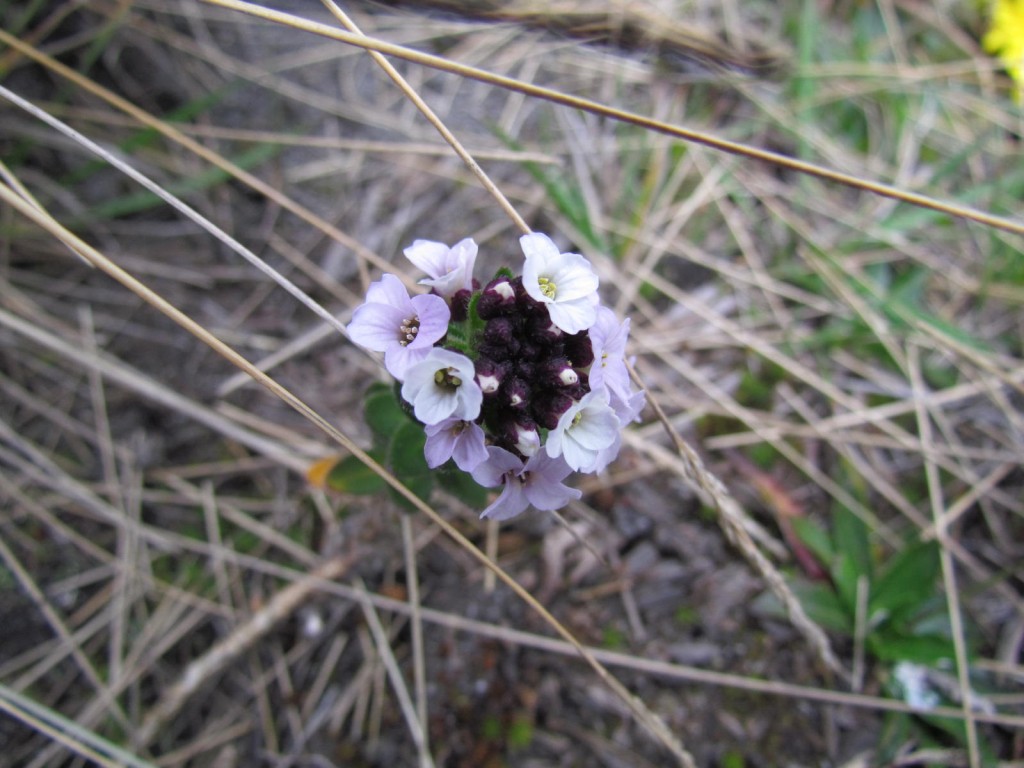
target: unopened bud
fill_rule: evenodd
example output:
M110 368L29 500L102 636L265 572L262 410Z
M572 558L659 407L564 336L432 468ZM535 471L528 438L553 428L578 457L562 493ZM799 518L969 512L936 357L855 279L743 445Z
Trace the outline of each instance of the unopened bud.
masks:
M524 424L514 423L513 430L515 435L514 446L523 456L530 457L537 453L540 447L540 436L535 426L531 424Z
M514 310L516 303L516 294L515 290L508 277L498 277L493 280L485 287L478 300L476 309L479 316L485 320L500 316Z
M484 330L484 339L487 343L495 345L512 345L514 341L519 344L515 337L515 324L512 318L506 317L497 317L488 321Z
M546 314L540 315L532 315L529 328L530 336L536 343L550 347L550 346L560 342L565 338L565 334L556 326L550 321L550 316Z
M573 398L563 393L554 393L544 399L543 404L535 404L532 412L539 426L551 430L557 428L560 417L575 403Z
M452 295L450 302L451 322L462 322L466 320L468 316L468 308L472 295L471 291L467 289L461 289Z
M504 382L504 393L509 406L516 409L525 409L529 403L530 397L530 386L522 379L517 376L512 376Z
M559 387L570 387L579 383L579 375L570 364L567 358L559 356L551 359L544 364L542 368L542 375L545 381L554 386Z
M591 341L587 331L582 331L576 334L566 336L564 342L564 350L565 354L575 368L579 369L588 367L594 362L594 355Z
M507 372L507 364L502 364L485 357L479 357L474 364L476 375L476 380L485 396L493 394L500 388L501 383Z

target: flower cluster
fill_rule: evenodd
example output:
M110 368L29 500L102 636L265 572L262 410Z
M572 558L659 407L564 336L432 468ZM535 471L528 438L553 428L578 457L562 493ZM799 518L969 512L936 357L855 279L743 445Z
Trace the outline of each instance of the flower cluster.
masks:
M482 289L473 276L478 247L470 238L451 246L419 239L403 252L427 277L419 282L432 288L429 294L410 296L397 276L386 274L369 288L365 303L355 310L348 331L354 343L384 354L386 368L401 384L401 395L426 430L425 457L433 469L451 460L483 487L502 487L500 495L481 516L507 520L532 505L541 511L558 509L581 494L562 483L571 472L598 472L619 454L622 427L637 418L644 405L644 393L633 390L624 356L630 320L621 321L598 300L598 278L587 259L576 253L562 253L548 236L534 232L519 239L525 258L521 276L502 268Z

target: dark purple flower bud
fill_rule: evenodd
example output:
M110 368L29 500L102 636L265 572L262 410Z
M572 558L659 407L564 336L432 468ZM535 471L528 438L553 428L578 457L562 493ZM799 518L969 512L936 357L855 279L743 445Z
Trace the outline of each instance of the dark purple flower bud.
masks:
M477 313L483 319L487 320L514 311L516 304L516 291L509 278L505 277L498 277L487 284L477 303Z
M581 378L581 382L573 386L564 389L562 392L576 401L581 400L584 396L590 392L589 384L585 384L584 381L585 374L580 374Z
M587 330L576 334L566 336L564 342L564 350L565 354L575 368L585 368L591 365L594 360L594 355L591 341Z
M530 339L538 344L549 346L556 343L560 342L565 338L565 334L556 326L551 321L549 316L546 313L542 315L533 315L528 326L528 331Z
M468 316L468 308L472 293L467 289L461 289L452 295L450 303L451 322L462 322L466 320Z
M536 424L527 417L518 417L505 423L501 440L504 444L525 457L533 456L540 448L540 436Z
M507 378L503 384L503 394L508 404L511 408L523 410L527 408L530 402L531 389L528 383L519 377L514 375Z
M518 343L516 336L515 329L516 325L512 318L506 317L497 317L488 321L484 330L484 340L490 344L510 346L514 343Z
M566 357L560 356L550 359L540 367L540 376L545 383L558 388L568 388L579 384L579 374L573 368Z
M574 399L568 395L561 392L550 392L544 397L534 397L532 411L538 425L549 430L555 429L562 414L566 412L574 403Z
M512 284L514 288L517 304L521 313L530 317L549 317L546 306L532 298L526 291L521 276L513 279Z
M519 354L520 359L527 361L536 361L542 359L549 351L544 346L529 340L523 340L520 345Z
M484 357L479 357L474 364L475 370L475 377L485 397L495 394L499 389L503 380L508 373L509 365L505 363L500 363Z
M508 345L494 344L483 342L478 345L478 352L483 356L485 356L497 362L501 362L510 361L512 357L512 353Z
M537 366L529 361L520 359L514 364L514 373L525 381L533 381L537 374Z

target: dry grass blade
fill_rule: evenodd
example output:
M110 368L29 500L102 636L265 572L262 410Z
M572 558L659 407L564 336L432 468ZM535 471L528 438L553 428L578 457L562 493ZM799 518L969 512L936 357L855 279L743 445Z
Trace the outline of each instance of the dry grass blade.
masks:
M54 710L44 707L0 683L0 709L12 717L45 734L71 751L103 767L126 766L133 768L155 768L153 763L143 760L118 746L100 738L77 723L64 717Z
M364 600L362 604L365 616L370 627L376 649L382 659L390 681L399 701L402 713L417 749L421 768L431 768L434 764L424 732L426 722L419 718L416 709L397 664L386 633L372 604ZM357 585L363 592L362 585Z
M747 517L720 480L707 470L699 456L678 434L656 399L652 397L649 401L673 443L679 462L672 462L678 475L697 490L718 512L718 519L727 537L765 581L784 606L790 621L805 637L825 666L844 680L849 680L849 675L833 652L827 636L820 626L811 620L780 572L764 555L752 539L746 523ZM637 384L643 386L642 381L631 366L630 372Z
M384 41L341 31L307 19L238 0L201 0L206 3L245 13L352 45L487 83L565 106L574 108L733 154L760 161L832 182L1018 234L1024 234L1024 223L898 188L891 185L864 179L774 152L756 148L614 108L595 102L492 73Z
M350 569L354 557L332 559L317 567L304 579L293 582L272 597L266 605L186 668L179 681L163 692L160 701L149 711L138 729L133 734L133 741L139 747L146 747L157 734L200 689L207 684L269 632L278 623L292 614L321 587L322 583L338 579Z

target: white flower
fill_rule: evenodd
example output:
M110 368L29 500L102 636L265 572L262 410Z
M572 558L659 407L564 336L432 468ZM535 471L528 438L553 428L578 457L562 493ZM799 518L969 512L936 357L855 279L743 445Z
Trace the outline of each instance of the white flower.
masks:
M435 347L429 353L424 360L409 367L401 391L402 398L412 404L416 418L427 425L437 424L449 418L472 421L479 417L483 394L474 377L474 366L470 359L458 353Z
M521 247L526 257L523 272L523 287L534 300L546 305L553 324L566 333L574 334L587 329L595 322L598 299L597 290L599 281L588 260L579 254L571 253L562 254L550 238L542 233L531 233L520 238Z
M428 278L420 280L420 284L431 286L440 296L448 299L461 289L472 289L472 276L477 254L477 244L470 238L465 238L450 248L443 243L424 240L417 240L403 251L407 258L417 267L427 274Z
M603 459L602 452L614 444L620 428L619 421L609 404L609 393L603 389L591 391L562 414L555 429L549 433L545 447L547 454L553 458L561 456L573 470L585 472L595 471Z

